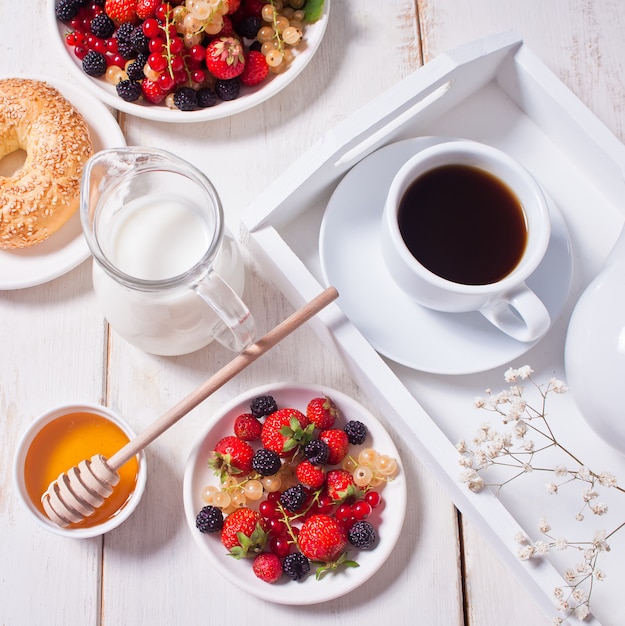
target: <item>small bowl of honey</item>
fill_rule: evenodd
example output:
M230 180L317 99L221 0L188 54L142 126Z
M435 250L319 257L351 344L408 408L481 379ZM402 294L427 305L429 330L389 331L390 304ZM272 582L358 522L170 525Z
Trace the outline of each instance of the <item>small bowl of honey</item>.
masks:
M50 520L43 509L41 498L51 482L57 479L64 472L97 454L109 458L135 436L134 431L126 421L106 407L94 404L81 403L60 406L46 412L34 420L21 437L14 460L14 477L19 497L33 520L53 533L74 538L88 538L101 535L115 528L128 518L138 505L144 491L147 475L145 455L142 451L118 470L120 479L113 492L93 514L79 523L61 527Z

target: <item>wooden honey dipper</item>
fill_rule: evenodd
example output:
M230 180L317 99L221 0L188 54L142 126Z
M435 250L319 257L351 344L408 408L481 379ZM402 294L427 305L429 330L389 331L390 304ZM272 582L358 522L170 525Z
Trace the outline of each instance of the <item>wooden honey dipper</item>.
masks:
M111 494L119 479L118 470L128 461L195 407L258 358L303 324L339 296L335 287L329 287L279 324L257 341L250 345L193 391L165 413L150 426L125 445L107 460L104 456L98 454L63 473L51 483L41 499L45 511L50 520L63 528L82 521L94 513Z

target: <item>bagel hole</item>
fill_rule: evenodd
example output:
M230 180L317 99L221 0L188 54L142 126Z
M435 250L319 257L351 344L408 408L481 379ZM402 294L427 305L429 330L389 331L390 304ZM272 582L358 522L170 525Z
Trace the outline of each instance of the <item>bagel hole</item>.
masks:
M19 149L4 156L0 161L0 176L9 177L14 176L23 166L26 160L27 152L21 149Z

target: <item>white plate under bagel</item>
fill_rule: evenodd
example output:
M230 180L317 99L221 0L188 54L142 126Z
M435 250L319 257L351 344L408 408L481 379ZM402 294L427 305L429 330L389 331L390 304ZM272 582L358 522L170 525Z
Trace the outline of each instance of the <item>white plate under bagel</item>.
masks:
M236 397L213 416L190 453L185 472L183 488L185 515L192 535L201 553L227 580L253 595L272 602L293 605L309 605L332 600L354 590L374 575L391 553L400 535L405 516L407 492L404 472L398 452L391 438L377 419L366 409L347 395L327 387L284 383L274 383L255 388ZM315 564L311 564L311 573L303 580L294 583L284 575L279 583L269 584L255 577L249 560L238 561L228 554L217 533L201 533L195 526L196 516L204 505L201 496L202 488L209 484L218 485L218 480L207 464L210 452L221 437L232 434L234 419L241 413L249 412L249 404L255 397L268 394L274 396L279 408L295 408L305 412L308 401L317 396L326 394L333 399L345 421L352 419L361 420L368 427L368 439L360 448L371 447L396 459L400 468L397 476L381 489L383 504L370 516L380 539L373 550L350 551L349 558L355 558L360 566L356 568L341 568L334 573L330 572L317 581L314 574Z
M31 287L53 280L73 269L88 258L90 253L83 234L78 210L66 224L46 240L33 246L14 250L0 250L0 290L10 290ZM124 136L115 118L107 107L94 97L80 88L65 81L48 76L20 75L0 78L26 78L46 82L59 90L65 98L71 102L82 115L88 124L93 144L94 151L127 145ZM11 158L11 154L0 162L0 169L5 160Z

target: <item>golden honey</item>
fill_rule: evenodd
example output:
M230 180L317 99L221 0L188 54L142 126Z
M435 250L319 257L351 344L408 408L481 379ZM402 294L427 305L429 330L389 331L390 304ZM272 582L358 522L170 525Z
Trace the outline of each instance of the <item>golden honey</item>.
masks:
M87 412L75 412L58 417L43 427L32 441L26 456L24 470L24 480L29 497L42 514L46 515L41 502L41 497L51 482L55 480L63 473L96 454L109 458L126 444L130 440L120 427L103 416ZM132 496L137 482L138 468L137 458L133 457L118 471L120 479L113 492L97 510L94 514L77 524L72 524L69 528L88 528L102 523L115 516Z

